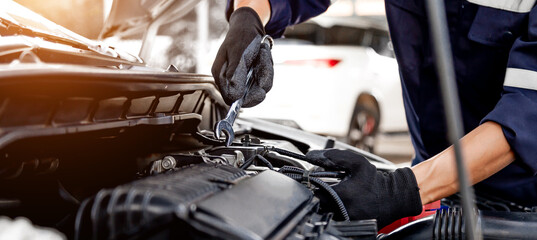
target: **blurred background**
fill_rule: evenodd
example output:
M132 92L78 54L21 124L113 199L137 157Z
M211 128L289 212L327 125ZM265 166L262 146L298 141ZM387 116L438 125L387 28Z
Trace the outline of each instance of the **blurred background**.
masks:
M405 118L398 72L385 18L383 0L339 0L334 2L327 12L307 22L287 29L283 38L277 40L272 52L275 66L274 86L264 102L253 108L245 109L241 117L256 117L332 137L380 155L396 163L407 164L413 154ZM140 55L149 66L166 69L172 64L181 72L209 74L212 62L227 30L227 23L224 16L225 0L120 0L115 2L111 0L14 0L19 3L55 22L87 38L101 40L105 43L131 53Z

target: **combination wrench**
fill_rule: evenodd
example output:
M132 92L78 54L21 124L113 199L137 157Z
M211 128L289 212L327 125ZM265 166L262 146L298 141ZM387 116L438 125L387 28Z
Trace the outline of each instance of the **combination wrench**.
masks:
M244 101L250 90L253 85L254 79L253 81L254 70L253 63L252 66L249 70L247 74L246 85L246 89L242 97L237 100L233 102L225 118L221 120L215 125L215 129L214 131L216 139L220 139L221 135L221 132L224 132L226 138L225 142L226 146L230 146L232 142L235 137L234 134L233 125L237 116L238 115ZM261 40L261 44L264 44L267 40L271 50L273 43L273 39L269 35L265 35Z

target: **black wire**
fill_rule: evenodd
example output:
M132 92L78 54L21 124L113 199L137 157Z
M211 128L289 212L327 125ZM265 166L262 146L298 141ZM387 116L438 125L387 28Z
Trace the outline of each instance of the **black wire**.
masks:
M252 155L249 159L245 161L245 163L239 168L242 170L244 170L248 168L253 162L256 156L257 155Z
M309 180L315 185L329 193L329 194L336 203L342 215L346 221L350 221L349 215L340 197L328 184L321 180L315 177L338 177L342 176L338 173L333 172L323 172L315 173L315 172L310 174ZM300 168L292 166L283 166L279 171L288 176L300 182L304 177L303 175L305 171ZM299 154L283 149L272 147L267 150L273 151L290 157L291 157L307 161L309 160L305 155ZM262 156L258 154L253 157L259 157L268 167L272 169L272 165ZM245 169L250 166L253 162L254 158L250 158L240 169Z
M266 158L259 154L256 154L251 157L246 161L245 162L240 168L240 169L244 170L248 168L252 164L256 157L257 158L258 158L263 164L269 168L269 169L274 170L274 168L272 164Z
M272 147L268 149L268 150L276 152L281 154L284 155L295 158L306 161L310 160L304 155L295 153L287 150L274 147Z
M325 168L328 166L318 165L320 164L318 160L308 158L307 156L293 152L287 150L274 147L272 147L267 149L267 150L276 152L280 154L285 155L289 157L296 158L307 162L317 166L321 166L321 167ZM316 177L336 177L341 178L343 174L337 173L338 174L330 173L325 176L320 175Z
M346 209L343 202L339 196L332 188L332 187L325 182L317 178L314 177L309 179L316 184L321 188L327 191L335 201L338 206L339 210L340 210L343 217L344 217L345 221L350 221L350 218Z
M334 191L330 185L319 179L316 177L323 177L326 175L335 175L339 176L339 173L325 172L311 172L307 180L312 182L318 187L327 191L332 198L336 203L342 215L346 221L350 220L348 213L343 203L338 194ZM290 166L283 166L279 171L288 176L298 181L304 180L304 176L305 170L296 167Z
M300 168L292 166L285 166L281 167L279 171L282 172L294 173L301 174L305 171L304 170Z
M350 218L346 209L342 201L339 196L328 184L321 180L317 178L313 177L309 177L308 180L321 189L322 189L329 193L329 194L335 202L336 203L341 214L345 220L346 221L350 221ZM303 175L302 174L290 173L282 173L289 177L293 179L298 181L302 181L303 177Z
M302 167L302 166L299 162L292 160L290 160L290 157L285 156L286 157L281 157L284 155L278 154L277 155L279 156L277 156L270 154L263 154L263 156L272 162L274 161L279 162L283 162L283 165L293 166L298 167ZM269 153L271 151L266 151L266 153ZM270 153L274 153L276 154L276 152L272 152Z
M344 176L344 174L337 172L329 172L322 171L318 172L315 172L311 174L311 176L316 177L322 177L339 178L343 178Z
M324 177L339 178L343 178L345 174L339 172L319 171L315 171L310 173L310 176L315 177ZM300 168L292 166L283 166L279 171L283 173L287 172L288 173L304 174L304 170Z
M261 160L268 168L272 170L274 169L273 166L266 158L259 154L257 154L257 158Z
M201 133L197 132L192 136L196 139L205 144L218 146L222 146L225 145L225 141L220 140L218 139L214 139L210 137L204 135Z

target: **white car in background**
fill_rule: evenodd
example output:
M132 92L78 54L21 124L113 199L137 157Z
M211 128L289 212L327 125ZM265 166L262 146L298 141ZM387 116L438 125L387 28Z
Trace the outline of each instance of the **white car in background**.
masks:
M339 17L318 17L309 21L287 29L283 39L278 39L272 51L274 62L275 74L273 88L264 102L253 108L245 109L241 116L257 117L283 123L296 122L303 130L347 140L351 144L372 151L375 144L375 137L380 133L391 135L395 133L408 133L402 98L402 93L397 64L393 53L385 19L381 17L377 18Z

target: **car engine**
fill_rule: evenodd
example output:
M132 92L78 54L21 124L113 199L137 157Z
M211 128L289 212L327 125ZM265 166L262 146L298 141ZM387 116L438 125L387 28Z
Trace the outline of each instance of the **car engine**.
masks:
M344 172L330 172L310 163L304 155L310 150L328 148L348 149L364 156L381 171L393 171L396 167L386 160L333 139L257 119L237 119L235 127L236 140L227 148L222 139L215 139L212 127L227 111L210 77L172 72L157 73L64 67L34 66L30 69L12 64L0 82L2 109L0 113L0 215L12 218L23 217L30 220L33 225L55 229L69 239L377 239L458 239L464 236L462 214L456 207L456 199L444 205L454 207L447 210L438 209L434 215L412 222L386 234L379 234L375 219L349 221L344 204L330 186L344 178ZM483 200L482 209L492 206L492 212L480 211L479 216L485 238L531 238L537 219L534 209L518 208L509 202L500 208L496 201ZM317 193L328 193L330 204L337 206L336 211L325 211Z
M346 149L362 155L381 171L394 171L395 165L384 159L330 138L254 118L238 118L234 125L235 138L230 147L214 136L213 126L226 115L227 107L210 76L181 73L172 65L166 70L149 68L142 59L101 43L91 41L36 16L26 19L29 12L11 1L6 1L7 14L0 14L0 106L0 238L15 239L338 239L462 239L466 237L459 201L456 196L444 200L441 208L430 209L429 216L403 225L392 231L377 229L376 219L350 220L343 202L331 187L346 177L345 172L328 171L311 163L306 156L307 151L330 148ZM485 239L535 239L537 226L537 209L486 196L478 197L476 214ZM144 29L136 20L128 22ZM326 208L327 203L336 208Z
M325 171L303 160L309 148L340 147L340 143L331 139L255 119L241 119L236 122L236 138L232 146L226 147L223 140L215 139L211 127L226 111L211 79L204 76L172 72L154 73L81 68L70 66L53 69L48 66L27 69L23 65L10 67L0 84L3 110L0 114L0 190L0 211L2 216L28 218L34 225L57 229L69 239L165 239L186 236L193 238L247 239L284 238L292 239L317 238L322 236L374 238L377 232L375 220L345 222L344 206L332 190L334 201L339 201L342 211L337 213L319 211L320 203L313 193L319 189L330 191L328 184L338 183L341 173ZM382 168L389 169L394 167L383 159L374 161ZM303 177L306 172L312 175Z

